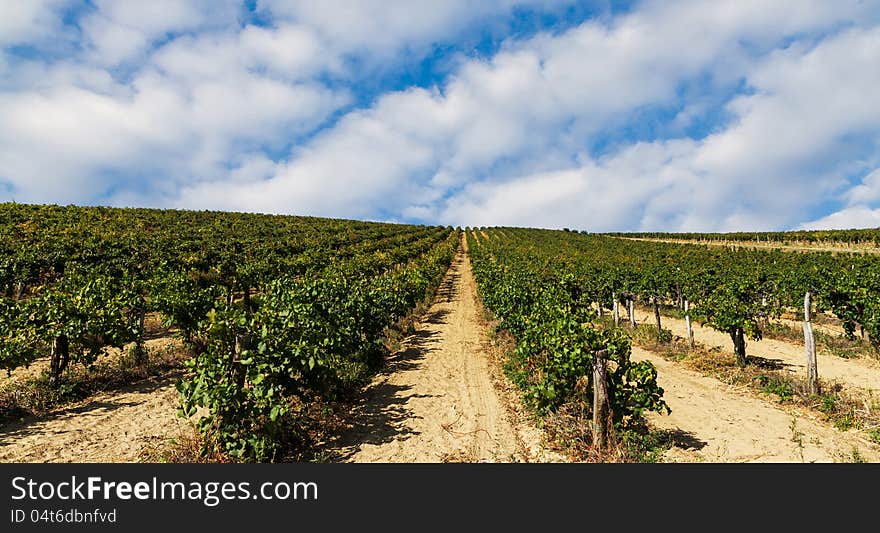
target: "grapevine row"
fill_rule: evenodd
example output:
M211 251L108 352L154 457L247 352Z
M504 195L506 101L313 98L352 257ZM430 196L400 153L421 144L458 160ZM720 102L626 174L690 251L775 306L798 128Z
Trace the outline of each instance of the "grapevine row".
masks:
M785 310L800 308L808 292L816 310L830 313L840 320L848 336L861 335L875 347L880 346L880 262L875 256L855 253L795 253L776 250L728 249L707 246L631 240L608 236L552 231L503 228L507 241L521 246L541 248L549 258L547 268L558 273L573 295L591 302L599 309L613 309L615 300L624 305L635 300L654 308L658 331L662 332L659 308L663 306L681 306L688 300L692 318L731 336L738 362L746 365L745 338L760 339L768 319L780 316Z
M458 232L449 227L404 225L338 220L229 213L44 206L0 204L0 367L10 371L49 354L49 386L59 387L70 364L91 365L103 352L132 343L136 360L144 357L145 315L155 313L180 336L191 354L185 377L180 383L182 413L204 412L199 424L208 450L248 460L271 460L296 439L301 406L316 398L333 399L359 387L382 362L384 332L432 292L446 271L458 245Z

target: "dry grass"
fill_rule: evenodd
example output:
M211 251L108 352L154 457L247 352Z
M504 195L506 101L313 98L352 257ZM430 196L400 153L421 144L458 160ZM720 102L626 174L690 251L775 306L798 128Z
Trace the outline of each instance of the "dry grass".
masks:
M557 411L544 417L544 428L549 442L556 450L566 454L572 461L594 463L651 463L662 462L664 453L676 444L674 432L652 428L645 420L629 420L623 429L609 432L607 445L602 450L595 446L593 440L593 427L591 414L581 406L566 404Z
M814 242L790 241L749 241L727 240L693 240L689 239L629 237L617 237L630 240L659 242L696 245L705 245L741 249L777 249L801 252L835 252L869 254L880 254L880 247L872 243L861 243L857 244L842 242Z
M205 442L194 426L192 431L169 441L163 441L145 446L139 455L138 462L149 463L206 463L231 462L225 458L218 456L205 456L202 452Z

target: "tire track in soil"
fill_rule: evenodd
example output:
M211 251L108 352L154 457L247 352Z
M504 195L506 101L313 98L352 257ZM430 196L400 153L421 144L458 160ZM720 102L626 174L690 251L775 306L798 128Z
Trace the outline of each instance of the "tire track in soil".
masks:
M672 411L669 416L650 413L647 417L654 427L673 431L677 445L666 453L666 460L670 462L848 462L854 459L854 449L863 461L880 462L880 447L864 439L855 431L842 432L823 423L810 414L793 410L789 411L760 398L743 389L725 384L715 379L684 368L644 349L634 346L631 359L652 361L658 371L658 383L664 390L664 398Z
M100 394L76 405L63 408L43 417L23 420L0 428L0 462L50 462L54 463L75 462L116 463L137 462L143 449L149 444L183 435L192 428L190 422L177 416L178 394L175 385L177 373L162 378L146 380L111 393Z
M462 245L438 292L437 299L428 312L415 326L416 332L404 341L402 349L393 354L384 370L365 391L365 401L355 409L353 426L332 450L342 462L502 462L559 461L559 456L542 450L537 432L529 431L514 413L507 397L496 388L498 374L487 348L485 330L479 318L475 284L464 238Z

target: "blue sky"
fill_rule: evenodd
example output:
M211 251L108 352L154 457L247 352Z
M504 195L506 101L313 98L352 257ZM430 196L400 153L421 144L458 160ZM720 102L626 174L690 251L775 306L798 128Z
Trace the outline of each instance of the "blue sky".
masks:
M515 225L609 231L721 231L880 226L880 1L758 0L691 1L451 0L328 0L321 2L273 0L34 0L0 5L0 201L230 210L476 226Z

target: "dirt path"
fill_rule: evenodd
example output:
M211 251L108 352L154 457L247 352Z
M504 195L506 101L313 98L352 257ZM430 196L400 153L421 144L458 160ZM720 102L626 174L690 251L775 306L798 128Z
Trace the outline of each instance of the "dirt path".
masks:
M404 341L402 349L393 355L384 372L378 376L366 391L366 399L354 414L354 424L335 451L342 461L359 462L506 462L551 461L553 456L542 451L534 433L530 433L508 406L508 401L494 383L498 377L487 349L487 340L478 315L476 288L464 241L463 250L459 252L438 293L437 301L416 326L416 332Z
M345 460L363 462L516 461L562 461L559 455L542 450L539 432L514 403L517 399L506 386L498 361L488 349L485 327L480 319L473 276L464 238L463 246L438 293L438 299L385 369L367 391L367 401L357 410L354 430L344 437L339 453ZM100 395L41 417L0 427L0 462L136 462L145 447L190 432L190 423L176 416L178 397L174 377L150 381Z
M670 416L650 414L648 418L657 427L676 431L677 446L667 453L666 460L672 462L849 462L858 457L865 461L880 462L880 447L865 440L855 432L842 432L821 423L807 413L786 410L758 397L746 390L733 387L681 367L634 345L632 356L634 360L650 360L658 370L658 382L664 389L664 398L672 410Z
M854 386L875 393L880 391L880 362L868 358L846 359L826 354L818 353L817 360L820 379L837 381L844 385ZM805 357L803 345L766 338L760 341L747 341L747 355L758 356L780 362L789 371L806 376ZM693 331L695 340L708 346L717 346L726 352L733 353L732 341L728 335L694 323ZM686 325L684 320L665 316L661 320L663 328L671 330L675 335L686 338ZM635 315L638 323L654 323L653 312L637 308Z
M833 336L842 336L845 332L842 326L834 324L815 322L811 322L814 332L821 332ZM771 323L781 324L795 329L799 331L802 331L803 322L798 320L782 317L784 318L779 318L771 319Z
M801 244L786 244L777 242L751 241L729 241L707 240L672 239L632 237L617 237L629 240L680 244L717 246L743 248L754 248L777 249L802 252L834 252L853 253L880 254L880 248L871 244L851 245L844 243L829 244L825 243Z
M174 386L176 375L159 380L149 380L112 393L98 395L78 405L61 409L45 417L12 424L0 428L0 462L136 462L145 445L179 435L188 429L189 422L177 417L178 394Z

